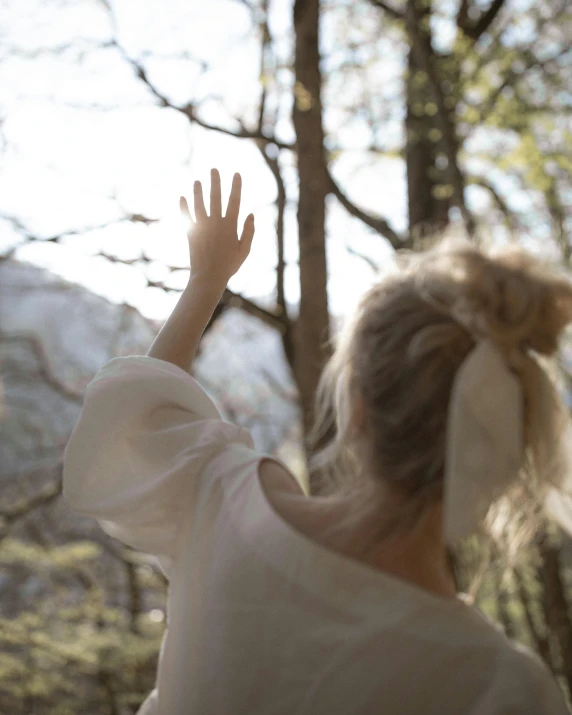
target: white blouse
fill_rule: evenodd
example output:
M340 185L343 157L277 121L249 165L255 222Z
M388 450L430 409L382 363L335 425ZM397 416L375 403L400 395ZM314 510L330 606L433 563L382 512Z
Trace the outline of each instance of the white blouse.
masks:
M249 432L222 420L213 402L190 375L175 365L153 358L137 356L112 359L95 377L87 388L83 410L66 448L64 464L64 498L77 513L97 518L105 531L129 545L156 556L169 581L166 630L160 654L156 686L137 715L413 715L420 714L461 715L564 715L568 711L558 687L543 663L531 651L510 642L475 609L458 600L442 598L323 547L294 529L272 509L259 482L258 465L265 456L255 451Z

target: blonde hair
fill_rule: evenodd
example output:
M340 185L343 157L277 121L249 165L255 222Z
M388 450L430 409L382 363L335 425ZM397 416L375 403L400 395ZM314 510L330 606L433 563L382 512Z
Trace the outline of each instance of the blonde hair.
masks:
M446 433L449 402L455 374L479 339L490 338L504 351L511 366L522 378L525 399L527 462L527 477L516 485L519 496L509 501L530 524L539 500L543 482L534 471L535 455L547 447L541 443L542 408L535 404L531 362L537 363L534 354L549 357L555 354L562 331L572 319L572 288L567 279L521 250L512 249L494 253L463 243L445 243L427 252L399 257L399 271L368 290L354 316L341 332L339 342L322 375L316 397L315 426L310 440L321 445L310 465L321 473L320 493L353 493L357 517L367 509L375 510L380 493L399 492L407 505L407 510L380 518L380 531L404 528L415 522L426 506L442 499ZM489 523L508 505L500 501ZM360 428L360 408L366 418ZM516 352L523 358L519 361L512 358Z

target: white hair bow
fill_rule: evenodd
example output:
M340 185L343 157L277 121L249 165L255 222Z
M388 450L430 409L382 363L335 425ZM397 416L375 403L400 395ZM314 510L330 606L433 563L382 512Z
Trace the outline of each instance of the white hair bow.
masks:
M546 373L534 359L528 358L523 374L517 375L510 368L502 351L490 339L478 342L459 369L453 385L449 409L445 460L444 519L445 542L452 544L478 530L483 523L492 503L504 494L517 479L524 462L524 402L527 395L527 408L535 411L532 427L537 433L534 438L535 471L547 479L552 486L548 489L545 503L547 511L572 535L572 426L565 407L561 402ZM527 390L522 386L527 381Z

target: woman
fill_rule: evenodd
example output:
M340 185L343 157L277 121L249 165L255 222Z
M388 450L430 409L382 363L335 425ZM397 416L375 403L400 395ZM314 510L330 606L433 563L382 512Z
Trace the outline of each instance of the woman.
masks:
M561 490L567 467L566 414L546 375L530 351L550 356L556 349L559 334L572 317L572 288L518 253L492 260L474 248L454 248L423 254L367 294L326 369L318 395L316 435L324 435L335 418L337 435L318 457L324 472L337 465L338 480L319 496L308 497L282 463L256 452L248 431L223 421L213 402L188 373L202 333L228 281L246 259L255 230L252 214L237 239L241 179L235 175L226 215L222 214L219 173L211 172L210 217L205 210L200 182L194 186L195 223L183 198L182 209L189 221L190 281L147 356L115 358L88 385L84 408L65 451L64 496L76 512L98 518L105 531L134 547L155 555L169 579L168 624L159 661L157 686L139 712L164 715L451 714L487 715L517 713L558 715L568 710L550 673L533 653L512 643L456 593L447 551L466 535L515 524L528 507L542 499L566 527L571 509Z

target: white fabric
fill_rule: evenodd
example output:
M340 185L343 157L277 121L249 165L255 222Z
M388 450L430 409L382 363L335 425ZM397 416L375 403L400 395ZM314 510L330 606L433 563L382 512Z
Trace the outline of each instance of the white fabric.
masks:
M265 496L258 477L259 455L246 431L220 420L215 406L192 377L175 366L146 356L113 359L88 386L84 408L66 449L64 468L64 496L75 511L100 519L104 529L125 542L159 557L170 581L167 609L168 621L159 663L157 685L138 715L412 715L429 713L443 715L563 715L568 711L553 679L533 653L513 645L474 609L457 600L439 597L326 549L296 531L273 511Z
M480 528L491 505L518 478L524 457L524 410L525 394L529 404L527 410L539 413L531 416L534 423L536 470L541 479L551 479L562 484L550 489L546 501L547 512L572 536L572 429L566 408L562 405L546 373L533 358L522 355L520 377L510 368L501 350L491 340L480 340L459 369L454 381L449 408L444 483L444 532L447 543L452 545Z
M454 382L450 401L446 448L445 489L445 538L450 545L474 532L483 521L493 500L500 496L517 476L523 461L523 399L522 388L517 378L509 369L500 350L491 341L480 341L459 368Z

